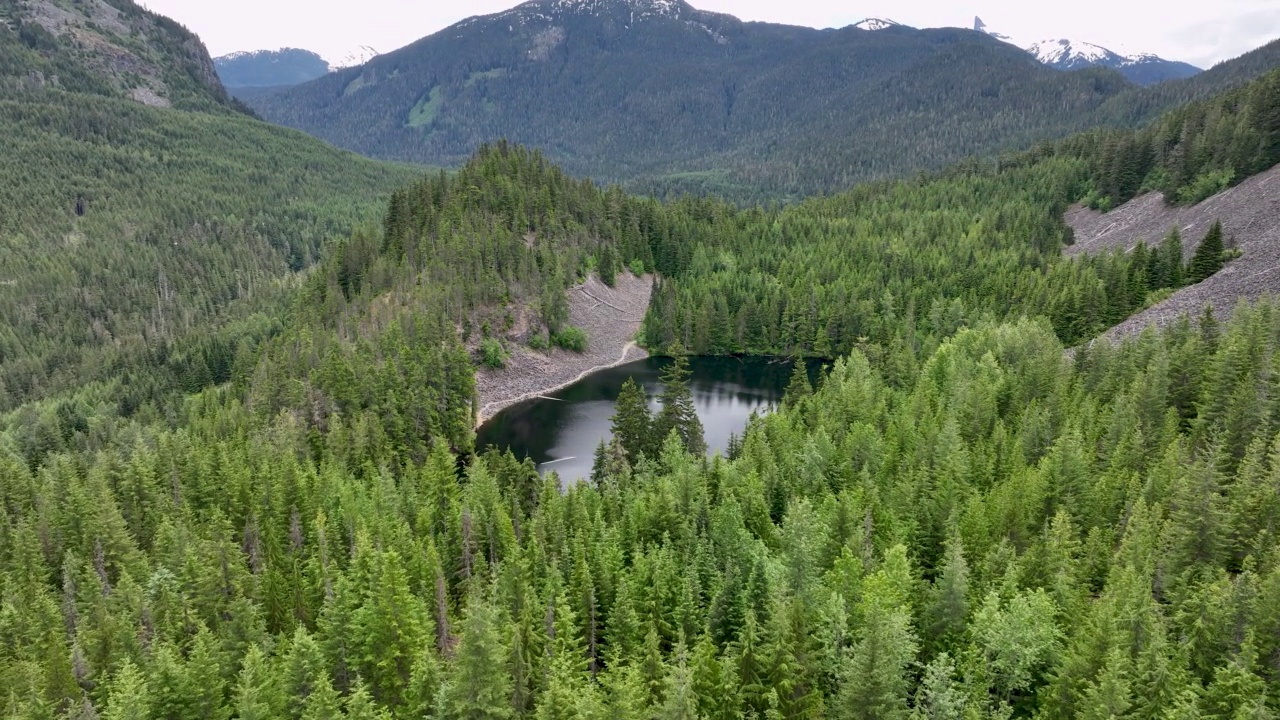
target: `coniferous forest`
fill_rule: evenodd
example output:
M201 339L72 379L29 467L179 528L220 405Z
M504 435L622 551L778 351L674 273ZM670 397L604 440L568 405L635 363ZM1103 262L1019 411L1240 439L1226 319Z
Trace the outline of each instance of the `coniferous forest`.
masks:
M1187 205L1280 163L1280 76L1276 74L1183 107L1136 131L1095 132L905 180L879 182L785 206L746 206L706 197L653 199L568 175L536 150L505 142L481 146L460 168L433 171L367 162L249 117L215 97L191 96L194 110L140 107L102 88L1 86L0 146L9 158L0 199L0 712L21 720L264 719L897 720L1274 718L1280 711L1280 305L1268 300L1189 317L1115 345L1091 339L1175 290L1219 273L1235 256L1220 224L1203 237L1157 237L1131 251L1067 258L1066 209L1079 201L1107 209L1150 189ZM565 290L593 274L609 286L625 273L657 278L639 339L652 353L673 355L657 413L635 382L625 387L590 481L568 486L513 453L476 446L477 367L506 352L519 317L529 344L589 342L570 322ZM778 355L832 360L813 382L800 365L779 408L755 418L725 454L709 458L688 385L687 354ZM5 15L0 42L17 68L31 52L81 77L87 66L13 30Z

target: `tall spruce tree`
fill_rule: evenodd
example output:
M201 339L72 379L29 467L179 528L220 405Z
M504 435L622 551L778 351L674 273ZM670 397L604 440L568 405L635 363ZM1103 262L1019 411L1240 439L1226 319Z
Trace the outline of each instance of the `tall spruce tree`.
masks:
M704 455L707 449L703 427L698 417L689 382L691 372L685 348L678 342L669 349L674 361L664 370L661 378L664 388L661 400L662 406L655 423L655 437L665 439L673 430L677 433L687 451L694 455Z
M442 693L442 712L445 717L467 720L503 720L512 716L512 681L506 662L507 656L499 626L497 613L490 603L473 593L468 605L454 662Z
M1224 261L1225 248L1221 223L1219 221L1214 223L1197 249L1187 270L1187 278L1192 284L1200 282L1212 276L1222 269Z
M612 433L614 438L626 452L628 459L634 464L643 455L652 459L656 456L658 444L655 440L654 420L650 412L648 397L640 385L635 382L634 378L628 378L620 392L612 419Z

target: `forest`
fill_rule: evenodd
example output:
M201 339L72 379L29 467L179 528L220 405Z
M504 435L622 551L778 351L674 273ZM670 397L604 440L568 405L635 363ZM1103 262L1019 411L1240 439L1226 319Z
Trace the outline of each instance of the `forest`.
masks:
M1209 317L1118 347L1081 351L1070 361L1045 323L979 324L941 343L906 384L887 379L857 350L838 362L814 390L797 387L785 409L755 422L733 459L697 460L673 434L654 457L618 455L592 482L567 491L509 455L483 453L460 475L443 441L418 463L366 436L335 429L319 441L292 417L257 427L244 407L210 390L189 399L182 428L137 427L131 442L88 454L58 454L34 469L14 455L1 464L4 512L0 663L8 717L203 718L469 717L675 718L1272 717L1280 656L1280 575L1275 536L1280 515L1274 381L1280 309L1264 303L1221 327Z
M206 95L189 110L148 108L117 97L119 88L2 87L0 149L10 159L0 191L0 713L19 720L268 719L886 720L1275 718L1280 701L1280 303L1242 304L1228 321L1212 309L1116 345L1087 342L1114 323L1222 269L1235 255L1218 225L1205 238L1157 237L1129 252L1065 259L1063 210L1082 199L1104 209L1149 189L1186 204L1280 162L1280 74L1180 108L1140 130L1096 132L910 179L879 182L785 206L748 206L698 195L656 199L574 177L538 151L505 141L484 145L452 172L373 163L253 119ZM564 291L592 273L611 284L624 273L659 277L640 338L652 352L673 355L658 413L634 384L626 390L590 480L567 488L528 461L475 443L475 371L493 348L541 347L573 336ZM725 454L708 458L685 380L684 355L739 353L832 358L816 382L798 371L777 411L755 418ZM0 61L81 65L0 23Z

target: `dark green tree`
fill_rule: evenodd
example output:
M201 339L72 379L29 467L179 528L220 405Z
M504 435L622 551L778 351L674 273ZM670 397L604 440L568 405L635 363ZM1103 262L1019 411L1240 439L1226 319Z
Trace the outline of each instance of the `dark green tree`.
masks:
M1187 280L1192 284L1200 282L1214 275L1223 268L1225 250L1222 227L1220 221L1216 221L1210 229L1203 240L1197 248L1187 270Z
M630 461L634 463L643 455L652 459L657 455L655 423L649 409L649 400L647 394L632 378L628 378L620 392L612 419L612 433L614 438L625 450Z
M661 379L664 387L661 399L662 407L654 424L654 437L665 439L672 431L676 432L685 448L690 454L702 456L707 450L703 427L698 417L689 382L691 372L687 355L683 346L678 343L669 349L674 361L664 369Z

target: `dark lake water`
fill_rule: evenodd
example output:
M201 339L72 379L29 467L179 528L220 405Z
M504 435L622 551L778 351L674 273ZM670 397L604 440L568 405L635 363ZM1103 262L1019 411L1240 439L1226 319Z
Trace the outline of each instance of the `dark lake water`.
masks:
M565 482L589 477L598 443L609 438L614 405L624 382L632 376L651 396L651 409L658 410L657 396L663 391L659 376L670 360L652 358L597 372L570 387L548 396L555 400L533 400L508 408L484 425L478 433L477 447L482 449L492 445L512 451L518 458L532 458L542 472L556 471ZM726 449L731 435L742 433L753 411L764 411L780 402L793 370L792 360L774 358L695 357L690 359L692 392L711 454ZM817 363L810 365L811 378L816 376Z

